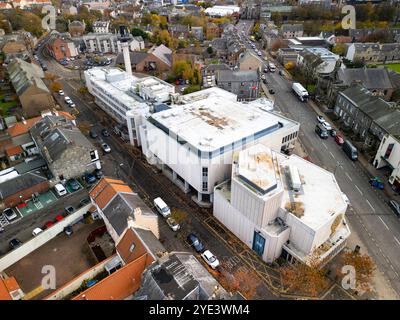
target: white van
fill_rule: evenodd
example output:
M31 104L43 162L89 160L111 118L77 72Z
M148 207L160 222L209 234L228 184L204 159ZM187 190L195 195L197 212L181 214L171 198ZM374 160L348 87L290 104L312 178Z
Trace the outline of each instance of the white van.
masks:
M60 197L67 194L67 191L64 186L60 183L54 186L54 188L58 196L60 196Z
M164 201L159 197L155 199L154 200L154 204L157 210L162 216L166 218L171 215L171 213L170 209Z

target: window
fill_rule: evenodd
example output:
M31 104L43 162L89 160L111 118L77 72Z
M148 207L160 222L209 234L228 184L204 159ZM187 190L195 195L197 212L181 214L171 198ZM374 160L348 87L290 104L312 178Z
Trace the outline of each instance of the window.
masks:
M129 248L129 251L132 253L133 252L135 248L135 244L133 242Z
M208 167L203 167L202 170L202 176L204 177L208 177Z
M203 182L202 185L202 190L204 191L208 191L208 182Z

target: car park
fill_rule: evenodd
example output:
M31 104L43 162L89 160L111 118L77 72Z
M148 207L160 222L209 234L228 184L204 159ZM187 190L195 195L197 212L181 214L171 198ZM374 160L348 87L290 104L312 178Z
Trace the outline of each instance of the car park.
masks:
M22 241L18 240L20 239L15 238L13 239L10 241L9 240L9 245L11 249L14 249L20 246L21 244L22 246Z
M191 233L187 236L187 240L188 244L194 248L196 252L201 252L204 250L204 246L200 239L193 233Z
M96 177L91 173L85 173L84 177L84 181L85 179L86 183L90 184L94 184L92 183L96 182Z
M206 262L212 269L216 269L219 265L219 261L216 257L215 254L214 256L210 250L205 250L201 255L202 257Z
M168 217L166 221L168 225L171 229L172 230L176 232L177 231L180 229L180 225L174 218L170 217Z
M11 221L17 218L17 214L15 212L12 208L6 208L3 210L3 214L9 222L10 221Z
M67 191L64 186L60 183L59 183L54 186L54 189L59 197L63 196L67 194Z
M171 211L167 204L159 197L157 198L155 198L153 202L156 209L161 215L165 218L169 217L171 215Z
M39 234L43 232L44 231L40 228L36 228L32 231L32 235L35 237Z
M105 143L102 143L101 146L104 152L106 153L110 153L111 151L111 149L109 145Z
M390 202L389 200L389 205L392 210L393 210L396 215L396 216L400 218L400 205L397 201L393 200L391 200Z

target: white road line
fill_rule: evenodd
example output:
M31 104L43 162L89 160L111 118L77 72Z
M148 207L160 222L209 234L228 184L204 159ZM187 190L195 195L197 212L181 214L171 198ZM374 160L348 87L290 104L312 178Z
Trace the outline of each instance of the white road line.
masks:
M366 201L373 211L374 213L375 211L375 210L373 206L371 204L367 198Z
M332 152L329 152L331 156L335 159L334 154L333 156Z
M328 148L324 142L322 143L324 146L328 151Z
M356 189L359 191L362 196L363 194L362 192L357 185L355 185Z
M398 238L394 236L395 241L400 245L400 241L397 239Z
M348 174L346 171L345 174L350 181L352 181L352 179Z
M386 224L382 219L381 217L378 217L387 229L388 231L389 229L389 228Z

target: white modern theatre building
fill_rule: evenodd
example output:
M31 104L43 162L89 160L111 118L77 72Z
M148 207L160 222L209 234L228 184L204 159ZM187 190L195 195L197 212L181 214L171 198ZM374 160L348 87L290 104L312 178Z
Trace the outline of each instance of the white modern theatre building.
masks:
M214 192L213 215L265 261L271 263L281 256L292 263L294 260L309 264L311 257L327 262L343 249L350 234L350 230L344 217L347 208L347 204L333 174L295 155L287 156L281 153L275 152L263 144L259 143L239 152L233 154L232 174L230 179L216 186Z
M157 166L179 186L186 192L195 192L194 200L201 205L209 205L213 200L214 187L229 178L231 174L232 155L234 151L240 150L259 142L264 143L277 151L292 147L298 135L299 124L280 115L265 111L256 104L237 102L236 95L215 87L182 96L170 109L149 115L140 127L140 134L142 141L142 150L149 163Z
M130 144L140 146L140 138L138 132L138 127L142 122L144 118L150 114L153 104L167 102L175 92L174 86L157 78L152 76L141 78L136 77L118 68L103 68L99 67L90 69L85 72L85 79L88 90L95 98L95 103L119 123L127 125L129 136Z

